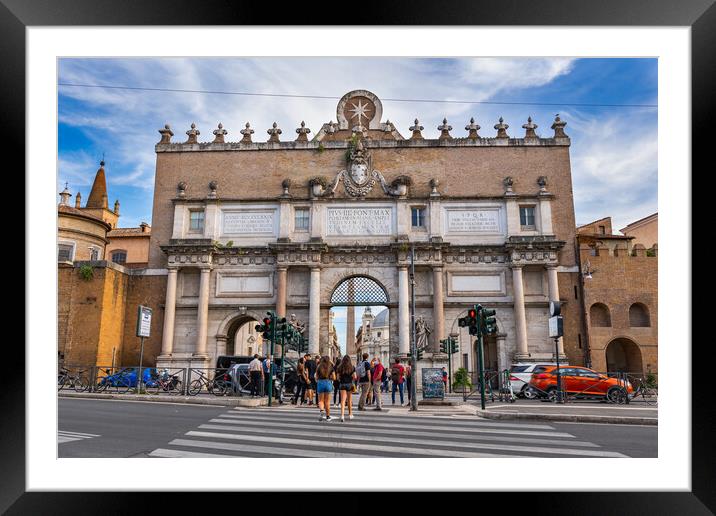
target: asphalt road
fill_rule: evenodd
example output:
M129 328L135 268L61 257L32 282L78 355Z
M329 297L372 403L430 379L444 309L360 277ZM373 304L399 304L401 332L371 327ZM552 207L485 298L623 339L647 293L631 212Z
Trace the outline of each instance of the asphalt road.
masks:
M419 457L423 456L454 457L496 456L513 457L657 457L657 426L588 424L523 421L491 421L465 416L410 415L407 411L387 406L384 412L357 412L354 421L318 422L316 409L290 407L239 409L231 407L109 400L61 398L59 402L58 457L181 457L204 456L288 457L293 456L333 457L341 456ZM434 440L436 435L444 436L446 431L454 430L455 440L449 443Z

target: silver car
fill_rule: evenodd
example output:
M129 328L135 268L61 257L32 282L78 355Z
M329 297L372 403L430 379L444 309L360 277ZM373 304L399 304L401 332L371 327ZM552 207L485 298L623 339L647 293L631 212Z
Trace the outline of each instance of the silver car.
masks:
M511 365L510 372L510 380L513 392L517 395L529 399L533 399L537 397L537 393L529 384L532 374L539 371L538 367L558 365L555 363L541 362L539 363L516 363ZM560 363L560 366L565 366L570 364Z

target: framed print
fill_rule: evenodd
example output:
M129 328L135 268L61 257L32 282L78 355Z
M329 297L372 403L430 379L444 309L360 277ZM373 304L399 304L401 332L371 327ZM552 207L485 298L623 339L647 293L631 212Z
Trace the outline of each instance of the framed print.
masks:
M349 24L319 25L299 6L246 11L228 3L154 5L2 0L3 99L9 149L21 156L26 172L26 354L10 344L1 439L4 462L0 507L9 514L117 511L141 501L139 491L202 492L226 500L232 491L422 492L435 498L456 491L513 491L558 513L711 513L715 506L708 377L691 366L707 362L705 346L692 346L691 237L691 164L705 154L713 110L716 9L711 1L692 1L676 8L665 2L532 2L377 5L359 9ZM305 353L324 356L315 369L317 408L300 406ZM351 372L366 351L387 379L364 388ZM554 305L564 320L562 335L550 339L547 320ZM429 400L419 381L427 370L443 395ZM138 334L137 306L153 314L151 331ZM471 307L485 320L468 328L459 323ZM384 413L363 411L376 392ZM514 468L555 473L513 478ZM325 479L337 470L351 472L345 482ZM190 471L223 471L218 477L186 475ZM660 385L657 407L644 402ZM369 475L378 464L386 479ZM534 401L521 387L537 388Z

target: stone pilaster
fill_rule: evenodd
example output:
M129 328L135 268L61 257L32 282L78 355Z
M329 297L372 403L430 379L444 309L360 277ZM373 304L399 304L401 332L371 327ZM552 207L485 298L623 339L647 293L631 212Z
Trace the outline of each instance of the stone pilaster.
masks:
M162 344L162 348L161 355L166 356L172 355L173 347L174 327L176 303L176 295L178 268L169 268L168 272L166 292Z
M436 265L433 269L433 330L434 344L433 351L439 351L439 340L446 338L444 326L444 310L443 301L444 297L443 292L443 268Z
M200 284L197 315L197 337L194 355L203 356L207 356L207 339L208 317L209 293L209 289L211 270L209 267L202 267L200 274Z
M399 355L406 357L410 350L410 332L409 299L409 283L408 270L407 266L398 266L399 300Z
M286 304L287 282L287 267L277 267L277 282L276 305L276 312L279 317L286 317Z
M309 305L309 339L308 352L312 355L319 353L320 312L320 277L321 271L319 267L312 267L310 270L310 282Z
M527 338L527 334L526 315L524 301L524 288L523 281L522 266L516 266L512 265L513 279L514 312L517 343L517 359L525 359L529 357L529 352Z

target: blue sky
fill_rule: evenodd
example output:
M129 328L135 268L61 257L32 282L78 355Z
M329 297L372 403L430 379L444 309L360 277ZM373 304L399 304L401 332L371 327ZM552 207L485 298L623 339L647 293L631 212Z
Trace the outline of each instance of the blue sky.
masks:
M657 211L657 109L571 106L567 104L657 104L657 59L484 58L436 59L381 58L177 58L85 59L60 59L58 82L67 83L181 89L332 96L336 99L307 99L116 90L59 86L58 110L59 120L57 193L68 183L70 191L86 200L100 159L105 156L110 205L118 198L121 204L120 227L137 226L142 220L150 223L155 162L154 145L159 139L158 129L169 123L175 133L174 141L183 141L193 121L201 132L200 141L212 141L212 132L220 121L229 132L226 141L237 141L247 120L255 130L254 141L266 141L266 131L275 120L282 129L284 139L295 139L294 130L303 119L315 134L322 124L335 119L336 100L351 89L367 89L385 98L552 103L558 106L466 104L383 101L383 119L390 119L406 138L414 118L419 118L426 137L437 137L443 116L453 127L452 136L465 136L463 128L474 116L482 136L495 136L493 126L501 115L510 126L508 134L522 137L527 117L531 115L540 135L551 136L550 126L556 112L567 122L566 133L572 138L571 157L577 224L612 215L615 229Z

